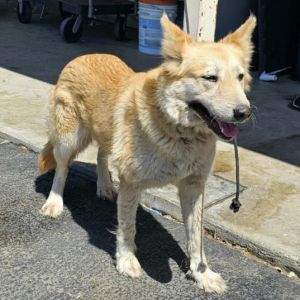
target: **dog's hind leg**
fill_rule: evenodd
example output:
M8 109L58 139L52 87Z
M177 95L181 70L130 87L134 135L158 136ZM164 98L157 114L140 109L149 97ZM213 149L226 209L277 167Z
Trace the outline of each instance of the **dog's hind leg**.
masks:
M97 176L98 174L97 181L97 195L98 197L110 200L114 200L114 199L116 195L111 178L108 167L108 163L107 156L106 157L99 146L97 158Z
M72 130L66 134L56 137L56 142L53 146L53 153L56 163L55 175L50 193L48 198L41 210L43 214L54 218L58 216L62 213L63 209L63 193L68 171L68 167L73 160L76 155L81 151L89 144L90 140L87 130L78 123Z
M135 244L134 240L136 231L136 213L140 197L140 191L137 187L127 183L121 179L120 182L120 187L117 201L118 211L118 219L117 242L116 258L117 262L117 270L122 274L132 277L139 277L141 274L141 267L138 260L135 255Z
M55 218L61 214L63 210L63 193L66 179L68 171L68 167L69 161L73 154L73 149L68 148L68 142L60 140L54 147L53 152L54 157L56 161L56 165L55 174L51 190L49 196L47 200L41 209L41 212L45 215Z
M204 203L203 200L203 194L205 182L203 182L203 177L191 176L182 180L178 186L183 218L185 223L187 238L187 248L190 261L190 268L191 274L197 283L199 287L207 292L223 293L226 289L226 284L220 275L212 271L208 266L204 252L203 237L204 233L202 228Z
M56 104L52 106L52 122L50 122L50 140L49 142L52 146L53 150L53 154L56 164L55 174L51 190L47 200L41 209L41 212L45 215L55 218L61 214L63 210L63 193L68 171L68 167L78 153L84 149L89 144L91 140L90 136L86 128L80 123L76 110L71 106L72 102L71 96L65 93L59 95L54 95Z

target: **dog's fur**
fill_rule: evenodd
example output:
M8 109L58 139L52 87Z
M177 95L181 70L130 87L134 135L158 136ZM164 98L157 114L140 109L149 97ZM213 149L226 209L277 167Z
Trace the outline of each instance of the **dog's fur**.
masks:
M118 272L134 277L141 276L141 267L135 255L135 218L140 195L142 189L173 183L177 185L187 234L187 249L190 260L190 271L198 286L208 292L223 293L227 287L221 276L208 268L205 256L200 254L203 247L200 235L201 227L202 193L215 156L216 135L201 115L189 103L201 103L213 118L226 122L236 122L233 110L241 104L250 111L250 106L244 91L249 86L250 76L248 71L252 50L251 37L256 21L253 15L237 30L218 42L197 42L163 16L161 22L163 30L162 53L164 60L161 66L144 73L136 73L117 57L99 54L82 56L70 62L63 70L50 96L49 140L39 157L39 167L41 172L56 168L53 185L49 197L41 210L46 216L56 217L62 213L63 207L62 197L69 163L94 139L99 144L97 193L100 197L112 198L114 194L107 163L109 154L119 174L120 186L117 203L118 213L117 247L116 254Z

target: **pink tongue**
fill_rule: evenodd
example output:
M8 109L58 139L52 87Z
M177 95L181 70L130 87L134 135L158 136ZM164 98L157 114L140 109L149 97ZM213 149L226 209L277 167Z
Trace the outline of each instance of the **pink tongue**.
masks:
M231 138L235 137L237 134L237 127L236 125L231 123L227 123L217 120L219 126L222 132L226 137Z

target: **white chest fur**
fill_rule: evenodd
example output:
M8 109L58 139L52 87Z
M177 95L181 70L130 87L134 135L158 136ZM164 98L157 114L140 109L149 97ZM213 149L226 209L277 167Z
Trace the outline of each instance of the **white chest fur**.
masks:
M193 174L208 176L215 153L215 142L214 140L204 143L196 139L190 140L184 139L180 139L175 141L170 141L169 147L160 148L158 145L150 147L146 147L145 142L142 147L135 150L138 155L137 174L140 179L147 182L147 185L163 185L169 183L174 183L183 178ZM162 151L169 148L170 151Z

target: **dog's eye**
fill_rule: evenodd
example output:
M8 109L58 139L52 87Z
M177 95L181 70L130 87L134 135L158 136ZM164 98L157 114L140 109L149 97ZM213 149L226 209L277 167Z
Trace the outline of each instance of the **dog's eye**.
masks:
M217 82L218 81L218 77L215 75L206 75L201 77L204 79L212 82Z
M242 73L238 75L238 80L241 81L242 81L244 77L244 73L243 75Z

